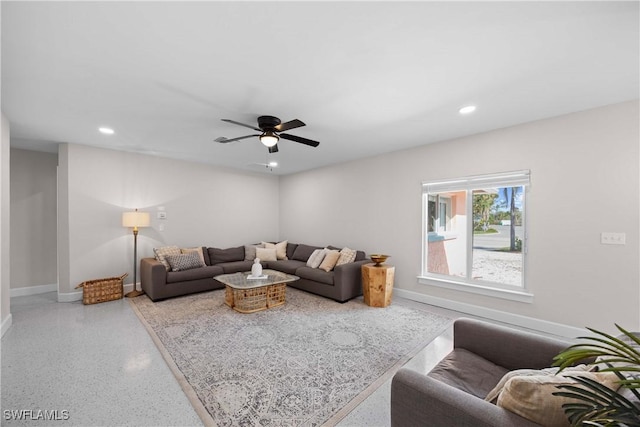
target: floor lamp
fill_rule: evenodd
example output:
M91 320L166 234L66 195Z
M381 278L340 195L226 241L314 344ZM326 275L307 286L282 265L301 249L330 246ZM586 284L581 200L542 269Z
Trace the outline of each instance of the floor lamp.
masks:
M137 291L137 243L138 227L148 227L150 224L150 216L148 212L138 212L137 209L133 212L124 212L122 215L122 226L125 227L132 228L134 237L134 259L133 290L124 295L127 297L132 298L144 294L143 290Z

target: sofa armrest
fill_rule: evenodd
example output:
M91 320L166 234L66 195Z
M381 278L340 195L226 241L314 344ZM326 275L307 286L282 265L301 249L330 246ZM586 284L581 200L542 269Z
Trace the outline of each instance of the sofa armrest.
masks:
M140 262L140 277L142 290L153 300L159 299L158 289L162 289L166 285L167 273L165 266L154 258L142 258Z
M447 426L466 427L533 427L538 425L511 412L437 380L406 368L401 368L393 377L391 385L391 427L400 427L429 426L443 427Z
M554 357L572 343L552 338L472 319L462 318L454 321L454 348L463 348L507 369L511 370L524 368L539 369L551 366Z
M362 282L361 265L373 262L369 259L368 259L340 265L334 268L334 286L338 289L340 289L340 301L345 301L354 297L362 294Z

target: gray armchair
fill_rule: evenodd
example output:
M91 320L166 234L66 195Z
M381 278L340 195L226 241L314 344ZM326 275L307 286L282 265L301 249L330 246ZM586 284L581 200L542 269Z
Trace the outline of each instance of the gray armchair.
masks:
M406 368L400 369L393 378L391 388L391 427L427 426L486 427L530 427L539 425L484 400L485 396L492 390L506 372L517 369L540 369L551 366L553 357L572 343L471 319L459 319L454 322L454 349L429 374L424 375Z

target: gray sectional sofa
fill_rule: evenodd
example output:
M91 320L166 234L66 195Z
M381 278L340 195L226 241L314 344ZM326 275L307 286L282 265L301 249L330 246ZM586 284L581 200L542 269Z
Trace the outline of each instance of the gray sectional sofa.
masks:
M162 263L154 258L142 258L140 264L141 288L153 301L199 292L225 288L223 284L213 278L218 275L252 270L253 260L245 260L245 246L238 247L222 249L210 247L203 247L204 262L206 266L182 271L168 271ZM341 302L345 302L362 294L361 273L361 265L371 262L362 251L357 251L354 262L337 266L329 272L307 266L307 260L314 250L324 247L301 244L287 243L286 252L287 260L261 261L263 267L298 276L299 280L288 283L288 286L296 288ZM328 246L329 249L341 250L339 248Z

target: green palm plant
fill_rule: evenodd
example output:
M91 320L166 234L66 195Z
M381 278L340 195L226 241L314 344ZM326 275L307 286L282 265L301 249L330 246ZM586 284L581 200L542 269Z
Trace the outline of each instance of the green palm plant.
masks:
M569 376L579 384L556 386L563 391L553 392L554 395L576 399L571 403L564 404L563 408L572 426L601 426L605 427L640 426L640 366L640 338L616 324L616 328L622 333L619 338L587 327L595 336L577 338L588 342L572 345L554 358L554 366L560 367L559 372L585 360L592 360L591 365L598 364L600 372L613 372L619 379L620 389L614 391L599 383L587 378L576 376ZM621 393L626 389L634 396L635 404Z

